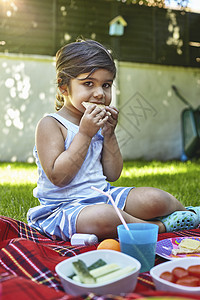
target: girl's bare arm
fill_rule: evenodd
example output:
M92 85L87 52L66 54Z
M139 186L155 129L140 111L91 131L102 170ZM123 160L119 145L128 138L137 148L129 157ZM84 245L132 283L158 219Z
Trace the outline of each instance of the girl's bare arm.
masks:
M104 144L102 156L102 162L104 173L104 174L107 178L108 181L114 181L118 179L120 177L123 166L123 161L119 147L115 133L115 129L117 124L118 118L118 111L116 108L112 107L106 107L107 111L109 111L111 115L110 115L108 120L104 126L102 130L102 134L104 135Z
M77 133L68 149L66 151L64 146L65 138L61 126L63 125L58 125L57 121L50 117L45 117L47 118L42 119L38 125L36 132L36 144L39 158L43 169L50 181L54 184L61 187L69 183L74 177L77 173L81 167L87 153L88 148L90 144L91 139L89 136L85 135L80 132Z
M104 174L107 178L107 180L112 182L117 180L120 177L123 166L123 161L120 150L118 144L115 134L113 134L113 135L109 140L104 142L104 144L102 160Z
M42 119L39 123L37 127L36 134L36 145L38 153L39 158L43 169L50 181L54 184L61 187L67 185L74 177L80 169L83 163L89 147L92 138L103 124L105 122L104 119L99 122L99 118L101 120L104 115L104 113L101 115L100 111L93 106L87 109L82 118L80 124L78 133L75 136L68 149L65 150L64 142L67 136L67 129L62 126L61 124L51 117L46 117Z

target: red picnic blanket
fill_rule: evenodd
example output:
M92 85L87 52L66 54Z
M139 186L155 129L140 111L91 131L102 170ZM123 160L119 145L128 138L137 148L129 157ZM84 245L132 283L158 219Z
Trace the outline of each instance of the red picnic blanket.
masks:
M125 294L117 296L111 295L106 295L99 297L93 294L81 295L77 297L66 294L63 289L60 281L55 271L55 266L63 260L78 254L96 249L97 245L87 246L71 246L70 242L58 241L53 241L30 227L25 223L4 216L0 216L0 300L20 299L25 300L37 300L41 299L56 300L71 300L85 299L89 300L106 299L114 299L118 300L125 299L141 299L156 296L160 299L164 296L172 297L173 300L175 296L184 297L190 299L200 299L200 296L188 295L185 294L156 291L155 287L149 272L139 273L138 282L135 291L130 294ZM191 230L160 234L159 233L158 240L175 237L194 236L200 237L200 228ZM163 258L156 256L155 265L166 261Z

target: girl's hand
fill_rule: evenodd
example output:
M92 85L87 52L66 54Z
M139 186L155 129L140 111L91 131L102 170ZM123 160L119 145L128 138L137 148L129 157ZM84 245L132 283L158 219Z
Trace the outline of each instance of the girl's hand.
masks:
M85 110L85 111L83 116L80 122L79 128L79 132L91 138L96 134L101 127L104 127L107 122L109 118L108 114L104 108L103 110L96 105L95 104L90 106Z
M109 115L107 120L104 124L102 128L102 132L101 132L104 137L111 137L114 133L116 126L118 122L118 116L119 112L116 107L110 106L106 106L107 116L109 112Z

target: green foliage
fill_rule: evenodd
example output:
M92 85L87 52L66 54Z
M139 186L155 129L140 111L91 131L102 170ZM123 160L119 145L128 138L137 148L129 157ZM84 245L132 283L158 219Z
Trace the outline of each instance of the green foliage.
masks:
M200 199L200 188L199 184L200 172L200 159L183 163L178 161L161 162L157 161L148 162L144 161L133 161L125 162L123 172L119 180L114 183L115 186L150 186L159 188L167 191L179 199L185 206L194 205L199 205ZM0 163L0 197L1 201L0 210L0 215L7 216L26 222L26 214L29 208L40 204L38 200L34 198L32 193L33 189L36 185L37 179L37 170L35 164L21 163Z

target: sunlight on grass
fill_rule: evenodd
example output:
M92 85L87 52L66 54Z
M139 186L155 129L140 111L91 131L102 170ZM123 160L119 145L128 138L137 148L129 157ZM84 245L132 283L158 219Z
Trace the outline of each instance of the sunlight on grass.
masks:
M161 162L157 161L128 161L124 162L124 167L121 177L115 182L110 184L117 186L136 186L134 187L147 186L156 187L167 191L172 194L186 206L192 205L196 206L200 205L200 187L199 183L200 173L200 160L184 162L174 161ZM12 163L0 162L0 197L1 201L0 210L0 215L4 215L16 219L26 222L26 215L29 208L39 205L39 200L33 197L33 190L36 186L38 177L36 164L21 163L19 162Z
M193 205L200 206L200 187L199 183L200 173L200 160L195 160L193 161L182 162L180 161L168 161L164 162L154 161L149 162L143 161L135 161L125 162L123 170L122 175L114 184L116 186L132 186L139 187L144 186L155 187L167 191L173 195L186 206Z
M24 164L8 164L4 163L0 165L1 172L0 173L0 184L4 184L7 183L11 185L16 185L19 183L23 185L33 183L31 184L36 184L38 175L37 174L37 170L35 164L26 165Z
M184 164L179 162L168 162L163 163L163 165L157 162L151 162L150 165L147 161L147 165L142 166L136 162L136 164L132 163L130 164L132 165L126 164L124 166L124 168L122 172L122 177L141 177L150 175L154 176L155 175L162 175L166 174L168 175L183 174L188 172L188 167L192 166L190 161L188 161L188 162Z

